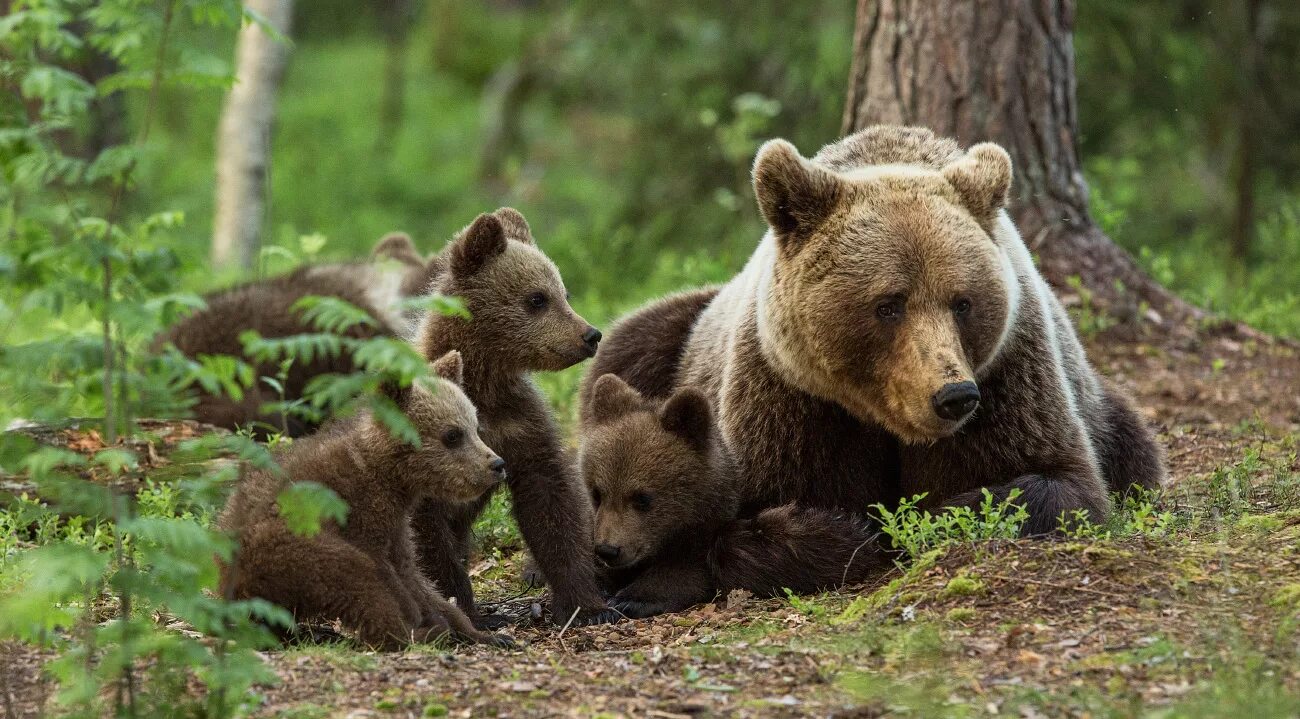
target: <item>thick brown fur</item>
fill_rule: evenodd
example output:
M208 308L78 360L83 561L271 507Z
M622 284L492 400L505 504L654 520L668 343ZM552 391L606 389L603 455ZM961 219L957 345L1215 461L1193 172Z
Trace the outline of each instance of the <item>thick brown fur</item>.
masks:
M401 298L423 292L440 268L436 257L422 262L409 236L395 232L379 240L369 262L306 266L282 276L238 286L206 296L206 307L182 319L154 340L155 351L172 343L184 356L227 355L241 358L253 366L255 382L238 401L229 396L200 391L193 412L197 420L231 430L249 426L261 434L276 430L298 437L314 429L314 425L294 417L283 418L261 412L261 406L281 399L279 392L260 378L278 376L276 363L257 362L246 356L239 336L251 328L266 338L277 338L317 331L292 306L305 296L336 296L368 312L377 322L377 327L355 326L344 334L356 338L405 334L418 318L402 314L396 304ZM294 362L284 381L284 399L299 399L309 379L325 373L348 373L354 370L350 355L343 353L336 357L318 356L311 363Z
M788 504L740 519L736 468L715 424L708 400L697 390L683 387L662 400L647 399L614 374L605 374L592 384L578 462L595 507L594 546L612 606L626 616L639 617L685 609L733 589L745 589L762 596L780 596L786 588L796 592L820 591L863 579L887 563L865 523L842 513Z
M771 229L746 267L697 317L676 372L678 386L698 386L720 410L718 424L740 470L742 506L757 510L793 501L802 506L859 513L872 504L926 492L931 504L970 504L987 488L1002 499L1016 489L1031 515L1026 533L1052 531L1062 513L1085 510L1098 522L1111 510L1108 493L1162 486L1165 474L1161 450L1128 401L1090 368L1067 316L1039 274L1004 210L1013 169L1004 150L986 142L966 151L924 129L881 126L842 139L808 161L785 141L770 141L759 151L754 170L756 195ZM656 342L618 336L609 341L625 355L604 360L616 367L643 352L666 353ZM947 389L978 388L975 412L939 410Z
M511 645L509 638L481 633L459 608L445 600L419 570L408 517L420 499L432 496L451 502L473 501L502 480L504 463L479 437L475 409L460 389L461 358L450 352L433 364L437 380L430 386L385 389L420 433L419 448L393 437L385 426L367 414L339 421L310 437L298 440L276 457L282 473L254 471L245 476L217 522L220 527L234 534L239 543L233 564L222 567L221 590L228 598L262 598L289 609L298 621L340 620L366 645L390 650L445 635L463 641ZM295 482L313 481L334 490L350 507L345 523L326 522L317 535L306 538L292 533L278 513L277 495Z
M563 449L558 428L545 401L529 377L531 371L560 370L593 356L600 334L571 309L558 269L537 247L526 222L518 212L507 208L479 216L443 253L447 269L433 284L433 290L462 298L473 319L429 315L417 333L416 344L428 358L456 348L465 358L466 393L479 409L484 439L506 459L511 469L507 480L515 517L531 553L550 582L552 618L559 623L606 621L616 616L606 608L596 580L589 546L591 516L585 494ZM414 525L426 573L476 619L487 621L477 615L466 567L472 524L489 499L466 505L427 501L419 510Z
M648 399L666 398L675 387L679 362L696 319L717 294L717 288L703 288L679 293L657 300L616 323L608 332L590 366L584 375L580 390L580 418L583 423L589 421L587 409L592 388L597 379L606 374L615 374Z

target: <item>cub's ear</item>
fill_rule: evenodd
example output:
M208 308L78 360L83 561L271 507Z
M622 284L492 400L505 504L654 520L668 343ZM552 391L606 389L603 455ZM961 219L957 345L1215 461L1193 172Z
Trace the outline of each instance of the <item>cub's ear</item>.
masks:
M712 428L712 413L708 399L697 389L688 387L677 391L672 395L659 412L660 425L667 431L680 437L697 450L707 449Z
M384 236L374 247L371 254L372 261L383 259L395 260L409 266L420 267L425 266L425 261L419 254L410 236L403 232L393 232Z
M943 168L942 174L956 192L963 205L975 219L987 228L991 227L998 211L1006 206L1012 181L1012 164L1008 153L998 145L991 143L980 143L970 148L965 156Z
M431 363L434 374L459 386L463 386L463 359L461 353L457 350L451 350Z
M803 158L792 144L784 140L774 139L765 143L758 151L753 168L753 184L760 209L782 245L794 248L824 221L837 204L843 191L843 183L834 173Z
M597 423L608 422L640 407L643 402L642 396L617 375L607 373L598 378L593 388L593 392L589 402L592 419Z
M524 242L528 244L536 245L528 223L522 214L513 208L503 206L492 213L502 224L505 229L508 238Z
M402 386L398 381L391 379L386 379L379 385L379 393L391 400L400 408L405 410L412 394L412 385Z
M481 270L488 261L505 251L507 240L504 227L498 218L491 214L480 214L451 246L450 265L453 274L459 276L470 276Z

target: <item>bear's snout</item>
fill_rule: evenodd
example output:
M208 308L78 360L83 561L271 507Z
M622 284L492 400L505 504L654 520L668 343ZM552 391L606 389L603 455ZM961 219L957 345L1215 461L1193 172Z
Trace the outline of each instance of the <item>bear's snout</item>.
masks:
M622 554L622 548L616 545L606 544L596 544L595 551L597 557L609 566L615 566L618 562Z
M932 396L931 401L934 411L940 418L950 421L962 420L971 414L977 408L981 398L977 385L972 380L946 384Z
M499 482L505 479L506 475L506 464L505 460L498 456L491 460L489 464L489 470L494 476L495 480Z

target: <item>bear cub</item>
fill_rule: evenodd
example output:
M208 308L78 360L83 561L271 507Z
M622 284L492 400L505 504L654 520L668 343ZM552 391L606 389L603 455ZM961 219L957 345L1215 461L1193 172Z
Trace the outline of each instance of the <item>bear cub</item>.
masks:
M610 605L624 615L633 618L681 610L712 599L719 593L743 588L761 596L781 596L786 588L798 592L814 592L861 580L883 565L883 556L863 521L822 509L783 505L747 518L740 517L736 466L720 437L708 400L696 388L680 388L665 400L648 399L615 374L604 374L591 387L578 462L594 508L594 546L604 590L613 595Z
M551 587L551 617L558 623L584 624L615 619L598 587L590 547L590 510L548 403L531 379L531 372L563 370L594 355L602 334L573 310L559 270L538 245L525 218L515 209L502 208L474 219L440 254L445 268L430 287L439 294L462 298L470 318L429 313L415 334L415 344L427 359L454 349L464 355L466 393L476 407L483 424L483 437L511 466L507 481L513 513L525 542ZM473 524L490 498L485 496L470 504L428 500L416 513L412 523L425 574L483 626L489 626L499 618L478 615L467 567Z
M419 570L408 518L418 502L430 496L457 503L476 499L505 479L505 462L479 438L477 412L460 388L463 370L460 354L451 351L432 364L433 382L400 388L386 382L384 390L419 431L418 447L393 437L387 428L368 412L335 422L311 437L296 441L277 457L282 473L255 471L244 477L219 519L217 525L237 536L238 550L232 564L221 567L221 592L232 599L261 598L290 610L298 621L339 619L365 645L390 650L448 635L458 641L514 646L509 637L478 631L463 611L443 597ZM345 523L325 522L320 533L310 538L293 534L280 516L276 498L284 488L301 481L314 481L335 491L350 507Z
M206 307L181 319L153 340L153 350L160 351L169 344L191 359L204 355L227 355L241 358L254 368L255 382L239 400L226 395L200 391L193 412L196 420L228 429L254 428L260 436L273 429L296 437L309 433L315 426L298 418L281 418L262 413L261 406L280 399L280 394L260 378L277 376L278 368L274 362L257 362L245 355L240 335L250 329L269 339L318 331L292 307L305 296L338 297L370 313L378 326L353 326L345 336L362 339L384 335L408 335L419 322L418 313L401 311L400 303L403 298L423 294L442 268L438 256L421 259L410 237L403 233L389 233L377 243L368 262L308 265L278 277L252 282L206 295ZM284 399L298 399L311 378L326 373L350 373L355 367L346 353L335 356L321 355L309 362L294 362L284 380Z

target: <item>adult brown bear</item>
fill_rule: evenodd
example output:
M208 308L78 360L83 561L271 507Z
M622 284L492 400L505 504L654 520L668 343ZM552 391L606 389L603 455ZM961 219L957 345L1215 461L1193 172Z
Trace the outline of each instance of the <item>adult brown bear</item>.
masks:
M1055 530L1061 517L1083 509L1097 522L1111 510L1110 491L1160 487L1165 477L1162 452L1128 400L1090 368L1067 315L1036 269L1005 208L1013 170L1005 150L986 142L963 152L956 143L920 128L877 126L832 143L808 161L788 142L773 139L760 149L754 165L754 191L770 229L745 268L693 317L677 305L700 299L689 294L660 301L624 320L619 326L658 326L655 334L610 332L584 384L584 406L595 378L658 352L670 387L697 386L713 403L724 440L738 462L743 513L790 502L857 512L924 491L930 506L974 504L985 487L1001 500L1015 490L1030 514L1026 534ZM664 380L641 373L622 378L651 397ZM660 337L687 336L683 346L664 350Z

